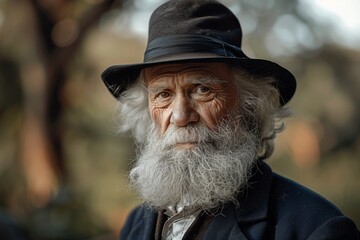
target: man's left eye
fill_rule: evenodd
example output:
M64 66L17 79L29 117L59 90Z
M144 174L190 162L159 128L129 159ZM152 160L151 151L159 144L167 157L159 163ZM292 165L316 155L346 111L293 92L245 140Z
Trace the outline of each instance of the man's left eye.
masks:
M209 88L205 86L198 86L195 91L195 92L200 94L209 93L210 92L210 88Z

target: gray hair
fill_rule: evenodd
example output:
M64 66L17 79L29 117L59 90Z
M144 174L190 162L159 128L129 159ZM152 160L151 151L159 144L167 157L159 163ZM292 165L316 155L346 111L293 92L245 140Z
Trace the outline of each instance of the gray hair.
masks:
M258 136L257 149L259 159L266 159L270 157L274 150L274 142L277 134L283 130L285 125L283 120L291 115L290 109L280 105L280 96L278 91L275 86L276 80L272 77L263 77L252 75L235 66L232 68L238 93L238 99L241 110L239 108L242 118L240 120L247 130ZM144 74L142 71L138 78L134 84L121 94L117 110L118 122L118 133L126 134L131 134L135 139L138 144L143 144L151 125L151 119L148 107L148 94L146 86L144 82Z

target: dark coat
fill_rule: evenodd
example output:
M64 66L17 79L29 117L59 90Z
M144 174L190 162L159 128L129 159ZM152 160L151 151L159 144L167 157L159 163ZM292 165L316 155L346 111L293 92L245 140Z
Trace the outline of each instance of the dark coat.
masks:
M221 213L216 215L210 223L203 239L210 240L220 239L224 240L247 239L256 240L265 239L288 240L298 240L302 239L315 240L332 239L351 240L360 239L360 234L356 226L350 219L345 216L331 203L319 195L296 183L272 172L269 166L262 162L258 167L256 172L250 180L248 189L239 197L240 203L238 207L231 203L225 205ZM134 210L129 216L125 225L121 232L120 240L147 240L154 239L155 227L158 213L144 204Z

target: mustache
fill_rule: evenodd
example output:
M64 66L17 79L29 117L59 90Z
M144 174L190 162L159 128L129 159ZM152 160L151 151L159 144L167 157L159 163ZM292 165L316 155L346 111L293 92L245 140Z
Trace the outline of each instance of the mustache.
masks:
M214 134L215 136L214 131L211 130L205 126L201 124L196 124L198 125L190 125L186 127L177 127L172 125L170 126L162 137L162 143L163 147L167 148L179 144L185 143L206 144L211 144L213 145L215 141Z

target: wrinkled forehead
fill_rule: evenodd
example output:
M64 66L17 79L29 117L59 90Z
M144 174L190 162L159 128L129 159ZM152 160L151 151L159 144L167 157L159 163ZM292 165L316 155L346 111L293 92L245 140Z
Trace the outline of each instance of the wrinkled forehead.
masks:
M151 67L144 70L144 79L147 84L158 79L165 77L172 77L180 75L186 75L190 77L192 76L201 79L215 80L225 81L229 81L233 79L233 74L231 68L228 64L222 63L184 63L180 64L165 64Z

